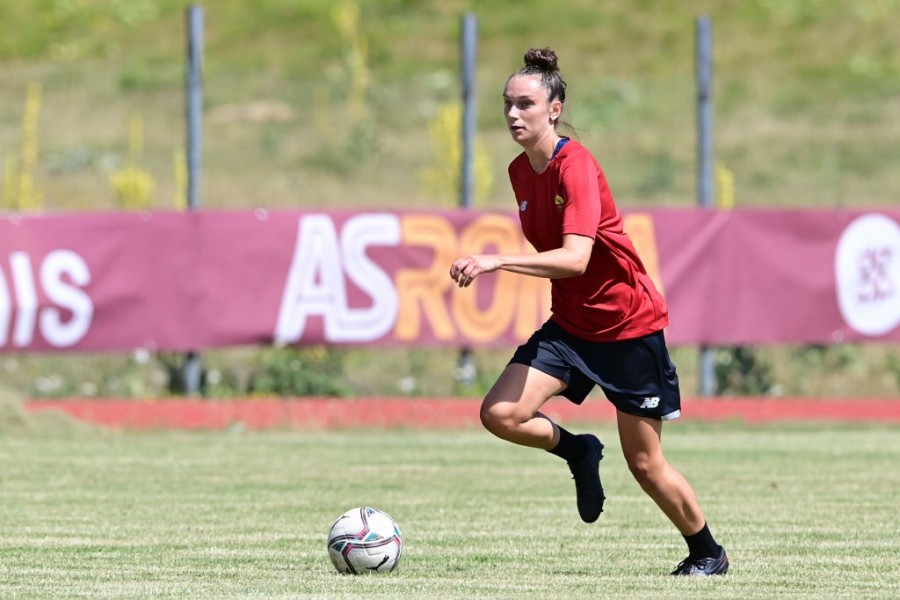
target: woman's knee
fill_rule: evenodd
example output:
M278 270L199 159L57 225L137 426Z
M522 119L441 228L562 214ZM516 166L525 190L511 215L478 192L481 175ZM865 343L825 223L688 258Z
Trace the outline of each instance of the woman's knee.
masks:
M515 403L498 402L494 403L485 402L482 405L480 413L481 424L490 432L499 437L503 438L514 431L520 424L526 420L517 414Z
M656 480L657 481L661 478L665 465L664 459L660 456L654 456L647 453L639 453L632 456L626 456L627 466L634 477L642 487L652 486Z

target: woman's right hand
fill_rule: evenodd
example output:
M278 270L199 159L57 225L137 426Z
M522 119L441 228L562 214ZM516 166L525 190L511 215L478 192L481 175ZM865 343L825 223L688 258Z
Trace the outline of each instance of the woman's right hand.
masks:
M495 271L501 266L498 255L470 255L454 262L450 269L450 276L461 287L467 287L473 282L475 278L483 273Z

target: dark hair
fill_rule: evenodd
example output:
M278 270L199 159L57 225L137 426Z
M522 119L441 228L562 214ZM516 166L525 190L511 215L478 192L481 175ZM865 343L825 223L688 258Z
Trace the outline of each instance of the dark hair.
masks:
M566 89L567 85L560 75L557 54L550 48L544 48L532 48L527 51L524 56L525 65L517 71L514 75L540 75L542 83L548 92L548 101L557 100L565 104Z

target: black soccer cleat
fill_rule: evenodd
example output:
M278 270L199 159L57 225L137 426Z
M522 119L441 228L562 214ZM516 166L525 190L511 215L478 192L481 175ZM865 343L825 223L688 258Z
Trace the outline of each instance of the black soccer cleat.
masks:
M696 558L689 557L682 561L671 574L677 576L681 575L688 576L701 576L722 575L726 574L729 568L729 560L724 548L720 546L718 555L714 557Z
M567 463L575 481L578 511L582 520L587 523L591 523L597 520L602 512L605 497L599 474L599 463L603 456L603 445L596 436L589 434L584 434L589 448L588 453L582 461L576 464Z

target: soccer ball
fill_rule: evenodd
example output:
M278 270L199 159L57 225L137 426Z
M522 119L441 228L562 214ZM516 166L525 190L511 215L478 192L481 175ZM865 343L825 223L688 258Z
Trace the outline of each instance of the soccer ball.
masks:
M333 524L330 531L327 544L329 557L335 568L340 572L346 574L356 574L372 572L390 572L397 568L403 549L403 540L399 527L389 515L379 509L370 507L357 507L344 512Z

